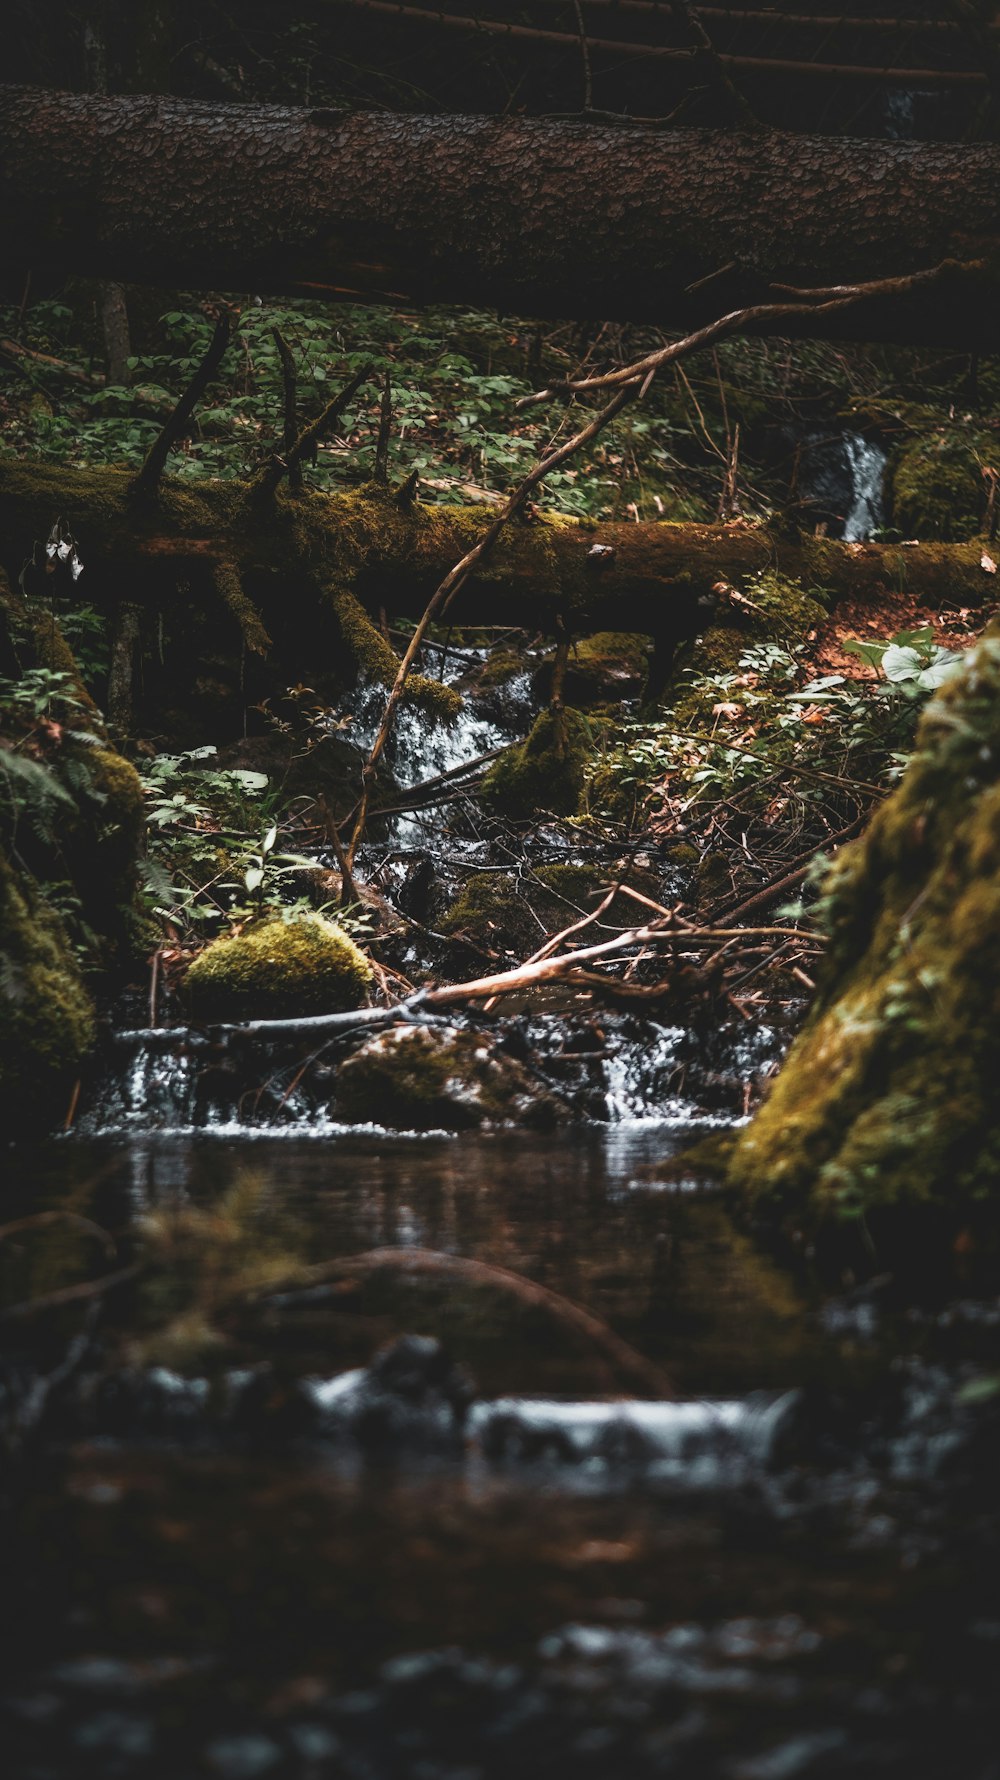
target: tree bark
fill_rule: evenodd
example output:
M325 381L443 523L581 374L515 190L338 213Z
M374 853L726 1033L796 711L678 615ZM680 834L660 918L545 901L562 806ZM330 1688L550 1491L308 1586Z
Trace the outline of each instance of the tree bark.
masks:
M131 351L129 320L124 286L118 281L104 281L99 292L101 323L105 346L108 384L117 387L128 387L132 380L129 362Z
M1000 345L1000 147L680 130L647 131L520 119L405 116L203 104L170 98L82 95L11 87L0 89L0 235L18 268L134 281L372 300L475 303L523 314L629 320L685 329L774 294L775 286L825 286L903 275L951 260L987 262L978 278L955 280L797 325L801 333L831 329L857 337L944 342L982 350Z
M371 484L351 493L261 499L223 483L193 486L164 478L154 502L136 500L133 475L119 470L78 471L61 466L0 462L0 561L14 582L34 539L46 537L56 512L73 528L87 571L80 591L98 609L111 610L122 597L159 607L182 572L210 588L221 569L232 586L249 588L264 630L286 627L290 586L348 590L366 612L418 617L445 575L489 527L492 515L478 508L399 506L390 492ZM692 634L708 622L714 588L771 567L810 586L861 599L904 584L929 603L977 604L992 590L993 577L982 569L982 544L892 546L789 537L758 527L686 524L590 524L554 516L509 525L457 598L448 619L459 625L525 626L557 635L561 623L576 635L609 628L670 637Z

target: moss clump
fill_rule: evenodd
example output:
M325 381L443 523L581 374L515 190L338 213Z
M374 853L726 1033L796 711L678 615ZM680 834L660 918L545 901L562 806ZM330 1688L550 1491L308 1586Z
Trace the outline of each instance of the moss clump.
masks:
M94 1041L94 1009L62 922L28 883L19 879L11 865L0 855L0 1108L5 1136L50 1126L64 1110L66 1094Z
M1000 1204L1000 1138L995 1115L996 1084L1000 1076L1000 715L1000 627L995 626L966 657L960 670L927 707L908 774L859 841L843 849L824 882L821 910L831 934L830 954L818 1002L764 1106L736 1142L728 1179L769 1219L815 1233L860 1220L881 1264L902 1265L912 1240L914 1207L953 1231L969 1223L997 1242Z
M343 1064L338 1074L335 1101L336 1116L352 1122L369 1122L400 1129L469 1129L486 1124L515 1122L548 1129L566 1108L517 1061L499 1053L488 1038L468 1031L399 1027L375 1037Z
M527 819L541 810L556 815L574 815L579 808L586 766L593 749L593 731L580 712L568 708L562 712L544 711L537 719L525 741L505 751L490 768L483 781L480 795L485 806L496 813L516 820Z
M184 978L183 994L193 1016L200 1020L235 1022L255 1018L282 1018L351 1010L363 1004L373 972L365 955L339 927L317 915L292 921L262 920L239 934L214 940L193 962Z
M980 461L969 436L945 431L910 439L902 448L894 462L891 477L892 523L907 537L929 537L943 541L963 541L975 536L980 524L982 488Z

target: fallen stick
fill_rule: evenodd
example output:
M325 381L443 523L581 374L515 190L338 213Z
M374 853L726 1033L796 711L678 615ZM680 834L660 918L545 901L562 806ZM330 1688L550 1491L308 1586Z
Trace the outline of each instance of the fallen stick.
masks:
M795 939L801 942L814 938L796 927L698 928L674 924L681 919L673 916L652 925L626 930L607 941L467 982L424 989L393 1007L290 1018L217 1024L200 1030L190 1027L129 1029L113 1035L112 1042L120 1046L161 1046L189 1042L193 1036L202 1036L206 1042L229 1035L256 1037L293 1037L319 1033L329 1034L401 1023L434 1023L434 1010L469 1001L489 1002L499 995L525 989L539 983L567 978L581 965L619 955L636 945L665 944L689 946L720 943L731 938Z

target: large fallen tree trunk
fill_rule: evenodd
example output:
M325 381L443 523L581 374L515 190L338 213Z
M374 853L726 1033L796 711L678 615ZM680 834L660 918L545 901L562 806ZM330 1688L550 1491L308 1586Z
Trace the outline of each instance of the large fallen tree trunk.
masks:
M425 117L204 104L171 98L83 95L11 87L0 89L0 235L16 268L157 283L373 299L478 303L527 314L623 319L691 329L727 311L773 297L776 287L839 285L906 275L951 261L985 263L977 276L948 276L891 301L867 301L833 317L802 318L793 330L987 347L1000 344L1000 147L679 130L645 131L520 119Z
M152 500L136 492L134 477L124 471L0 462L0 562L14 581L35 540L45 538L58 514L76 537L86 569L86 598L99 609L126 599L152 607L170 603L169 589L181 574L215 591L241 626L249 646L265 652L271 634L287 629L291 612L318 594L332 605L352 647L369 612L418 617L441 579L489 526L491 515L478 508L407 506L378 484L334 495L260 496L251 485L216 483L195 486L165 479ZM510 524L449 609L448 622L576 632L617 629L671 638L690 635L705 624L708 603L731 583L744 588L753 573L770 568L810 586L858 598L904 584L928 603L978 604L992 586L979 545L841 543L744 525L594 524L550 515Z

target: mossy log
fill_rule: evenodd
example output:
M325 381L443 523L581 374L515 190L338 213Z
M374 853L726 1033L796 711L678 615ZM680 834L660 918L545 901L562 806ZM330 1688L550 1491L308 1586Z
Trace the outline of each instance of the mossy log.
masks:
M841 849L823 882L820 909L832 939L824 978L814 1009L762 1108L735 1141L728 1179L763 1219L874 1265L903 1270L919 1255L942 1267L956 1247L965 1255L982 1243L995 1251L1000 1235L1000 1127L995 1114L1000 1048L1000 625L996 620L928 707L906 775L860 839Z
M401 616L418 617L441 579L491 522L478 507L401 505L379 484L331 495L279 492L263 501L246 484L215 482L196 487L166 477L152 499L137 495L128 471L0 463L0 558L14 579L35 538L46 536L57 512L73 527L86 567L85 596L96 608L111 611L123 596L154 610L170 609L182 575L206 603L226 608L249 649L262 652L298 624L311 637L320 611L329 615L350 653L378 680L392 679L397 660L368 615L382 608ZM885 588L907 587L928 603L977 604L991 588L977 544L848 544L745 525L601 524L550 514L510 524L449 609L449 620L459 624L531 627L582 635L602 630L633 631L670 642L702 628L713 588L770 569L805 586L874 599Z

